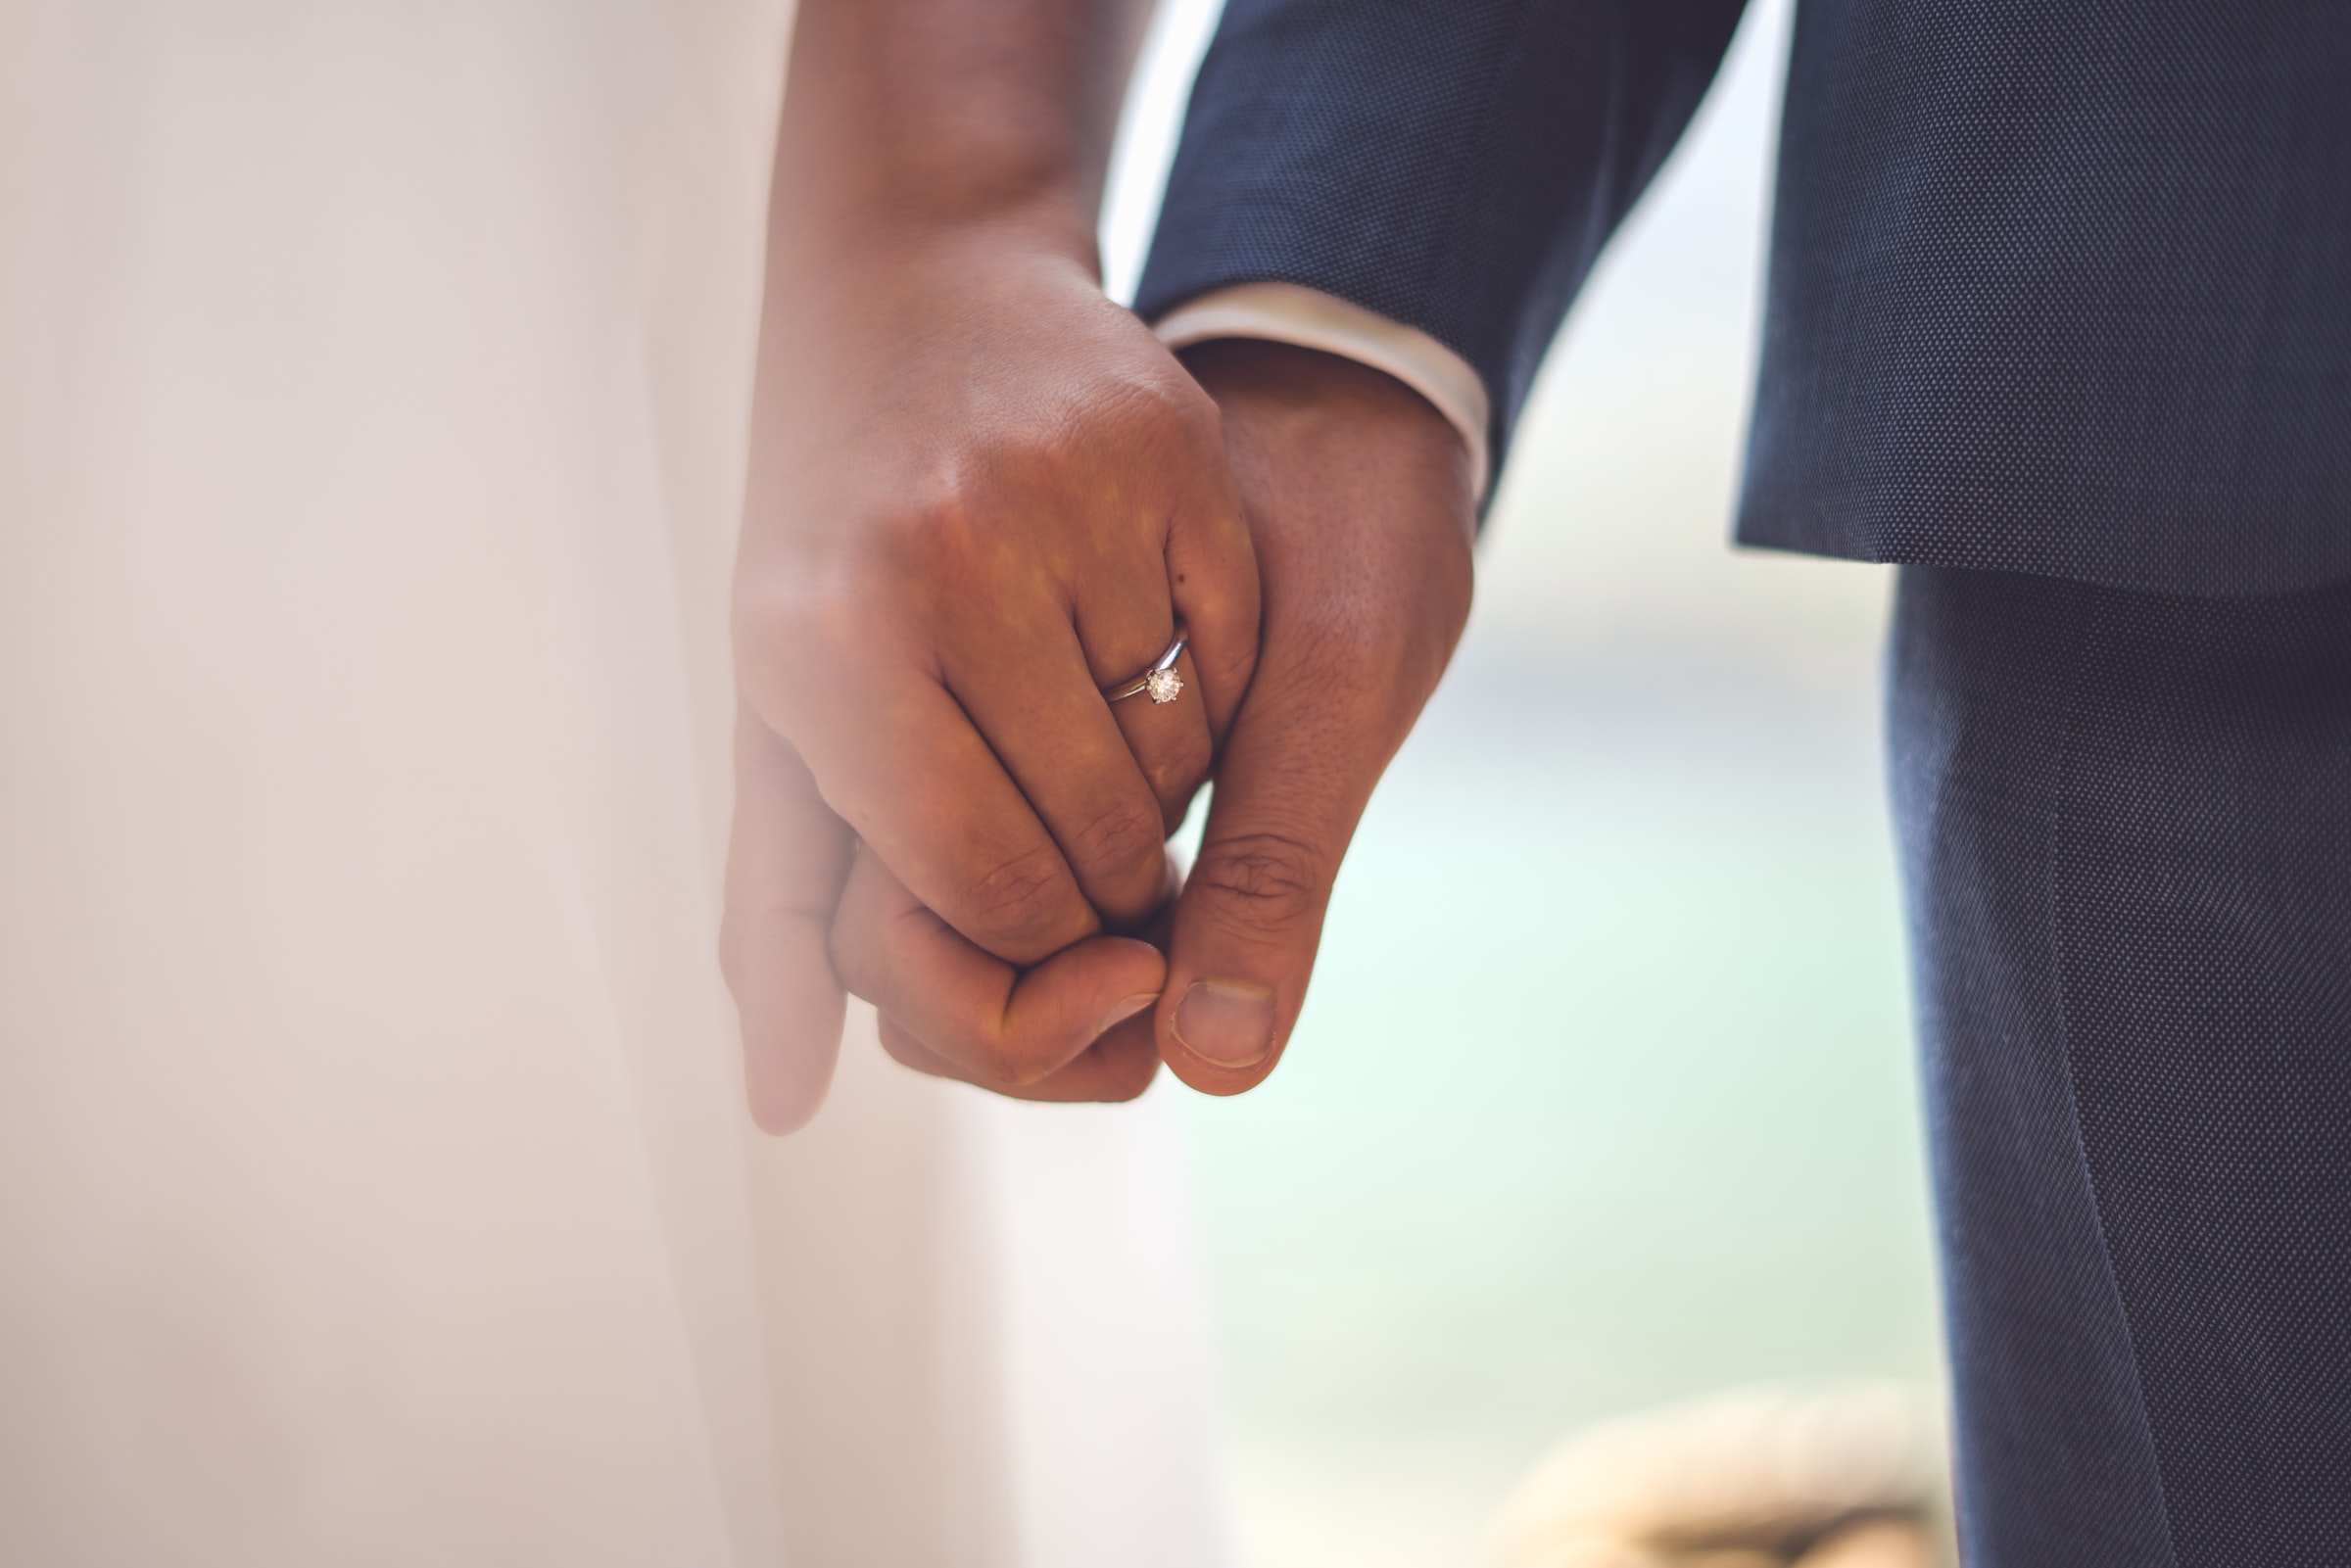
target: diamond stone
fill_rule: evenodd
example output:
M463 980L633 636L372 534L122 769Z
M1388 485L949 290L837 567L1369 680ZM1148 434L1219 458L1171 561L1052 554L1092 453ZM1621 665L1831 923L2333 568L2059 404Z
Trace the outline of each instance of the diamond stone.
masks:
M1176 699L1183 688L1182 679L1175 668L1150 671L1146 679L1145 690L1154 704L1165 704Z

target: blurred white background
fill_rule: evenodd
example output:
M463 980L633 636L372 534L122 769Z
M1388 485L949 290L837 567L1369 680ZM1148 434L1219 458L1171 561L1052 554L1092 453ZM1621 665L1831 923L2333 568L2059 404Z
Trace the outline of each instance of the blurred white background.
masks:
M1757 0L1691 133L1605 260L1564 331L1525 420L1481 549L1478 608L1448 683L1373 802L1338 890L1312 1001L1279 1075L1251 1097L1188 1103L1242 1511L1258 1568L1422 1568L1466 1562L1494 1506L1545 1449L1596 1416L1749 1381L1859 1372L1933 1382L1934 1310L1895 886L1878 762L1877 653L1890 576L1879 568L1733 551L1727 544L1754 356L1769 171L1790 8ZM1170 0L1132 103L1104 233L1112 288L1130 290L1213 2Z

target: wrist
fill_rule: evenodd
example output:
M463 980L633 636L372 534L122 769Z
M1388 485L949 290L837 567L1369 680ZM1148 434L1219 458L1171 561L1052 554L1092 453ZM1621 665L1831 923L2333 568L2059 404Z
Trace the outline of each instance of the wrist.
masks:
M803 0L797 15L771 191L771 238L854 255L977 228L1018 232L1066 254L1092 256L1108 133L1091 102L1101 70L1094 0L1024 0L941 6L875 0Z
M780 166L774 183L769 218L771 262L798 268L839 266L860 273L878 264L952 251L968 255L1051 256L1070 261L1099 279L1098 240L1093 204L1075 179L1032 173L936 182L915 173L896 178L891 169L863 169L853 176L837 170L805 178Z
M1006 270L1057 263L1073 268L1098 290L1101 265L1091 206L1072 182L1043 176L968 181L945 191L929 188L923 179L892 179L888 168L865 167L854 174L837 169L802 179L779 165L771 199L766 292L770 310L836 316L843 299L886 296L898 281L928 292L975 293Z
M1275 441L1295 458L1381 468L1411 482L1411 490L1447 514L1459 514L1467 536L1474 531L1474 484L1470 455L1457 426L1422 395L1392 375L1346 356L1269 340L1218 339L1183 348L1177 357L1233 420L1236 416L1263 433L1251 442Z
M1358 732L1399 743L1441 675L1465 621L1472 590L1475 512L1467 452L1459 431L1427 401L1395 378L1351 359L1270 341L1219 340L1183 351L1181 360L1220 405L1229 458L1255 544L1262 577L1265 636L1319 649L1315 663L1327 671L1351 671L1323 700L1326 705L1355 704Z
M880 203L779 211L767 255L761 332L762 375L791 380L793 367L832 383L838 394L843 364L877 364L876 349L894 342L898 352L879 356L885 361L969 340L977 322L1007 316L1034 318L1040 299L1100 301L1100 269L1093 234L1071 219L1066 202L1049 198L1000 209L951 214Z

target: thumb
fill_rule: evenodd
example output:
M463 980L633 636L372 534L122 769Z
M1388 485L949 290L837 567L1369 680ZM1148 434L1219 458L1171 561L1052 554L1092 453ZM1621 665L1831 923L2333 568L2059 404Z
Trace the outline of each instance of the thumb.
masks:
M845 993L829 957L829 935L854 847L847 828L825 804L801 757L746 704L740 707L736 737L736 805L729 850L721 942L721 965L740 1014L746 1092L753 1118L764 1131L783 1134L805 1124L822 1105L837 1062L845 1011Z
M1231 1095L1252 1087L1272 1070L1303 1005L1335 876L1374 784L1403 736L1385 702L1349 689L1350 677L1268 647L1227 739L1200 850L1175 911L1168 978L1157 1016L1162 1056L1180 1079L1203 1092Z
M1253 677L1225 738L1200 852L1176 908L1166 985L1154 1020L1163 1058L1181 1080L1205 1093L1233 1094L1252 1087L1273 1069L1303 1006L1336 873L1374 786L1434 689L1466 618L1470 590L1470 497L1463 446L1452 426L1416 394L1374 369L1284 345L1227 342L1204 346L1186 362L1217 397L1259 569L1261 648Z

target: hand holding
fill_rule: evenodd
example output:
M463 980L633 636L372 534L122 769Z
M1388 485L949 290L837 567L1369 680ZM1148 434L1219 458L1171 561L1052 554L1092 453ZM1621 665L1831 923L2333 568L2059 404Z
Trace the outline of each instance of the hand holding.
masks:
M1256 659L1257 588L1249 537L1228 480L1217 408L1144 327L1102 298L1088 262L1051 227L1005 220L852 247L835 233L776 264L821 274L822 286L770 287L749 502L737 581L737 663L744 700L725 954L744 1019L750 1095L763 1125L795 1125L820 1099L840 1031L840 989L825 960L836 904L870 940L837 950L841 977L906 1016L930 1019L928 1047L940 1060L1004 1087L1035 1082L1086 1052L1102 1020L1161 987L1159 952L1126 938L1173 890L1161 842L1202 779ZM1177 702L1105 704L1099 689L1157 658L1179 621L1191 636ZM949 1031L917 995L945 998L965 1027ZM896 990L897 966L920 967L931 989Z
M1390 377L1343 358L1275 344L1228 340L1195 348L1184 361L1221 405L1233 473L1251 525L1262 586L1261 647L1252 685L1224 741L1201 847L1175 911L1166 991L1155 1013L1158 1041L1169 1068L1194 1088L1223 1095L1249 1089L1272 1070L1302 1008L1336 873L1374 786L1436 688L1465 622L1471 597L1474 508L1467 455L1457 432L1426 401Z
M1136 1017L1065 1070L1017 1086L973 1066L969 1050L947 1048L989 1022L995 1000L905 934L929 920L914 897L876 879L840 903L833 948L854 989L884 1002L884 1043L906 1064L1030 1098L1114 1098L1141 1091L1161 1055L1187 1083L1213 1093L1239 1093L1271 1072L1302 1006L1335 872L1374 784L1433 689L1467 615L1472 509L1466 459L1455 430L1416 395L1382 374L1328 356L1270 344L1231 342L1192 350L1186 360L1223 407L1225 443L1253 535L1262 583L1262 641L1254 679L1226 736L1203 845L1166 932L1167 984L1151 1021Z

